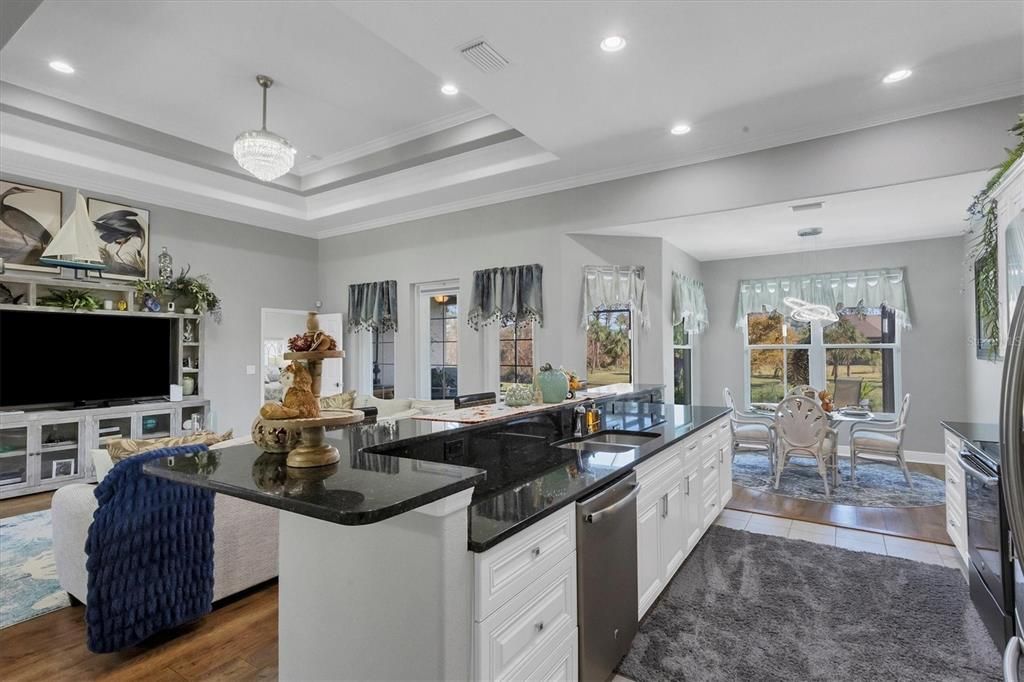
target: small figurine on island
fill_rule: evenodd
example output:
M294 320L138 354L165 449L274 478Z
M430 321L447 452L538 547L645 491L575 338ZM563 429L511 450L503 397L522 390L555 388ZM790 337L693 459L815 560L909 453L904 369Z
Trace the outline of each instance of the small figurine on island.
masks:
M285 389L282 402L267 402L260 408L260 416L266 419L316 418L320 416L320 406L319 401L312 391L312 376L306 367L298 361L294 361L282 371L280 380Z

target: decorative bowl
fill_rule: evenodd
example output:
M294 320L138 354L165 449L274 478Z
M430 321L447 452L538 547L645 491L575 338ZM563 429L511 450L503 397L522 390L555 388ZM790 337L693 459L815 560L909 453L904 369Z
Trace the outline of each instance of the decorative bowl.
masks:
M505 397L505 404L510 407L519 407L532 404L533 400L533 389L531 385L525 384L514 384L506 390Z

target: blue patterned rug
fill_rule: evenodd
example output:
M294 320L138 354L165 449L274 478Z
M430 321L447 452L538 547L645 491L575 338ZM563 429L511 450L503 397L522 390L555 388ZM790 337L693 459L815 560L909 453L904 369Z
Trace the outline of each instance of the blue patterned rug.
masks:
M908 488L901 469L889 464L858 461L856 483L851 482L849 476L849 459L840 458L840 472L841 482L829 499L825 497L823 483L812 458L792 457L784 469L778 490L774 488L767 457L763 454L739 452L735 454L733 462L733 481L744 487L787 497L854 506L901 508L940 505L945 503L945 481L917 471L911 471L914 488Z
M59 586L52 547L52 527L50 510L44 510L0 520L0 628L5 628L18 623L70 605L67 595Z

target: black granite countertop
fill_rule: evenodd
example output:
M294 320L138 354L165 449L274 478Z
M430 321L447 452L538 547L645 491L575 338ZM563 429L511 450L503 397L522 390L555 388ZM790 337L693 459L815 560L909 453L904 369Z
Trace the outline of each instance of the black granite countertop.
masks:
M482 552L565 506L585 497L626 474L638 464L729 413L726 407L698 406L650 405L659 409L660 414L651 414L644 411L605 415L604 430L645 431L656 434L649 442L627 451L613 450L581 453L545 444L505 445L510 451L504 456L495 457L492 452L473 463L489 471L487 479L476 488L470 511L470 550Z
M288 468L285 464L286 456L266 453L252 443L211 451L202 457L180 457L148 462L143 469L149 474L210 489L259 503L345 525L363 525L378 522L484 482L491 474L460 457L419 456L428 445L436 447L453 437L461 438L478 431L500 429L502 424L517 420L517 414L505 418L481 424L466 424L408 419L358 424L328 432L328 439L339 451L342 459L334 465L308 469ZM623 386L619 392L594 397L599 403L625 399L660 390L658 385ZM567 408L566 404L558 404L534 414L536 419L551 419L549 414L560 414Z
M997 465L1000 457L1000 436L998 424L945 420L940 422L943 427L951 431L962 439L969 442L972 446L993 458Z

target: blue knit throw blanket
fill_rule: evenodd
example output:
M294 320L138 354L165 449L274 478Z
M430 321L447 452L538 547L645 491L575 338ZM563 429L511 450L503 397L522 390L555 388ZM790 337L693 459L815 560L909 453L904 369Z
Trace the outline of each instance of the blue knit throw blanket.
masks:
M108 653L131 647L159 632L197 619L210 612L213 592L213 491L143 474L142 467L147 461L172 456L183 456L206 451L204 444L161 449L127 458L116 464L94 491L99 504L89 530L86 544L88 583L86 618L89 649L96 653Z

